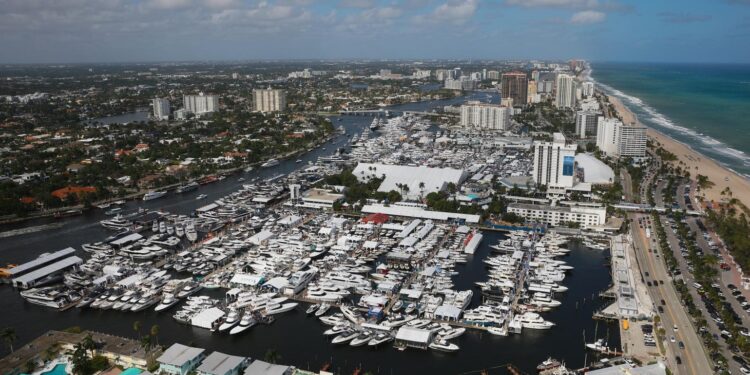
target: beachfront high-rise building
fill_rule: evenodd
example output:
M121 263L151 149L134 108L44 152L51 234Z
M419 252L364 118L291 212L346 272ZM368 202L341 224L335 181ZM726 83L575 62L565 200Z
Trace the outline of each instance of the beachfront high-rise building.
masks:
M596 146L604 153L610 156L617 157L633 157L635 158L644 157L646 152L646 128L642 126L633 124L623 124L619 119L613 118L605 118L600 116L598 120L597 139Z
M501 77L501 91L503 97L508 97L513 99L514 105L521 106L527 103L528 85L526 74L522 72L511 72L509 73L503 73Z
M286 95L284 91L279 89L271 89L270 87L267 89L253 89L253 110L260 112L272 112L283 111L286 107Z
M510 108L494 104L481 103L476 101L471 101L466 104L461 106L461 126L465 127L474 126L482 129L497 130L506 130L510 124Z
M492 70L491 71L487 71L487 75L486 78L492 80L497 80L501 78L500 72Z
M553 142L534 141L533 179L536 184L543 185L568 188L573 187L575 181L574 177L575 173L575 155L577 148L577 144L566 144L566 139L562 133L553 133Z
M559 74L556 80L556 87L555 106L559 108L574 108L576 101L576 85L573 76L565 74Z
M595 91L594 83L590 81L587 81L582 83L582 94L583 96L588 98L593 96Z
M184 101L184 108L188 113L192 113L198 115L213 112L217 110L219 105L218 100L218 96L214 95L206 95L202 92L197 95L185 95L183 99Z
M161 98L155 98L152 100L153 110L153 117L158 120L168 120L170 113L171 108L169 100Z
M598 120L601 115L601 113L597 111L586 111L582 110L577 112L576 113L576 133L578 137L583 139L587 137L596 135L598 128Z

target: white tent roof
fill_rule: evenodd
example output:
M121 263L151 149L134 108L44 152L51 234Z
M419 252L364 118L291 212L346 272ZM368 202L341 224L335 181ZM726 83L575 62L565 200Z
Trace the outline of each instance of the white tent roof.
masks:
M396 339L399 340L422 343L429 343L431 336L431 331L423 329L406 326L401 326L396 335Z
M409 166L363 163L359 163L352 173L361 181L366 181L370 178L379 178L385 175L385 179L378 188L378 191L385 192L393 191L402 192L396 184L405 184L410 191L401 193L411 197L417 197L421 194L426 195L431 192L435 192L443 190L451 182L457 185L466 178L466 172L462 170L450 168L432 168L420 166ZM420 188L420 183L424 183L424 188Z
M208 329L212 329L212 324L218 320L225 315L224 311L216 307L214 307L202 311L195 315L191 320L191 324L198 327Z

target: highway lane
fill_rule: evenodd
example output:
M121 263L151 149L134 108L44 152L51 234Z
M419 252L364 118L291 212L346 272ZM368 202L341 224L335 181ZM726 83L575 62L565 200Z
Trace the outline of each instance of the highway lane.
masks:
M667 217L662 215L661 220L663 224L669 245L678 262L679 269L692 297L696 305L706 319L708 332L715 338L719 345L719 351L728 361L729 369L733 375L741 373L742 365L735 360L732 352L724 340L720 336L721 330L717 323L711 317L697 290L692 286L695 281L686 261L680 250L679 241L669 225ZM737 301L727 287L728 282L718 282L721 291L741 318L745 327L750 324L750 320ZM690 229L696 234L696 243L702 250L705 255L713 253L708 244L702 236L703 232L697 225L697 221L703 219L688 217L686 220ZM686 204L684 198L684 187L689 185L691 198L695 191L695 184L682 181L677 184L674 194L676 202L681 209L686 209ZM657 202L662 200L666 182L658 183L654 198ZM719 278L724 280L724 274ZM728 272L720 272L721 275Z
M667 360L674 372L680 374L711 374L713 371L701 341L675 290L662 259L647 250L655 245L650 238L646 238L645 225L642 229L638 224L638 218L649 216L638 214L631 214L632 222L631 231L636 249L636 253L644 281L653 283L648 289L656 306L662 306L665 312L660 314L666 337ZM676 363L677 355L682 359L681 364ZM678 348L681 340L684 344L684 349ZM675 336L675 343L670 340L671 336ZM650 232L654 233L652 227ZM672 329L676 326L677 330Z

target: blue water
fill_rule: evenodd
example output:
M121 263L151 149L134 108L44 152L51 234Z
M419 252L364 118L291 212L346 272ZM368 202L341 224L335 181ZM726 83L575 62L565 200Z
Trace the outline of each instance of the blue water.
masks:
M741 174L750 177L750 64L668 64L646 63L592 63L592 77L602 90L619 98L629 109L635 113L643 124L668 135Z
M67 375L67 373L65 370L67 365L63 364L57 364L52 370L42 373L42 375Z
M127 368L129 369L125 369L120 375L137 375L141 373L142 371L141 369L135 368Z

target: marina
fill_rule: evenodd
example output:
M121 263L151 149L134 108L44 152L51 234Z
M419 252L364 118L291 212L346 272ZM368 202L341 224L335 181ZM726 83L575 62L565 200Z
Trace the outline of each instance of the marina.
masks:
M130 336L133 321L160 325L163 341L195 342L218 349L234 347L240 341L256 358L270 346L299 367L315 368L327 363L345 371L360 366L400 372L423 370L425 355L436 369L468 370L465 365L489 366L509 362L483 353L500 351L504 356L538 364L550 355L572 364L584 364L584 343L564 346L564 337L580 337L583 330L593 331L591 319L569 319L573 316L589 316L601 306L593 297L609 285L609 275L602 269L607 251L586 248L555 234L480 232L471 227L472 217L430 218L412 209L362 218L334 215L320 209L336 202L336 194L316 190L313 183L341 170L342 165L378 161L385 164L398 162L374 153L403 138L438 138L429 122L407 116L381 120L371 131L372 118L352 116L344 120L352 139L344 135L300 159L308 165L291 160L280 161L261 178L261 170L248 172L246 181L221 181L176 195L160 197L136 212L126 204L126 213L72 219L88 221L88 231L55 243L55 247L67 241L87 258L76 270L64 273L65 287L43 285L23 291L26 302L52 300L45 310L27 303L11 288L0 289L15 320L54 315L55 329L75 325ZM451 150L452 157L433 167L469 168L472 176L481 179L482 169L465 163L474 158L473 152ZM407 155L414 160L436 160L424 149L412 149ZM316 196L297 196L296 189L316 192ZM16 237L15 252L29 238ZM210 200L183 199L205 193ZM45 327L27 327L29 337ZM296 340L285 338L284 332L295 332ZM448 360L460 356L462 367ZM303 349L309 346L319 348L313 353ZM378 356L367 355L368 350L378 350ZM349 153L340 150L351 145Z

